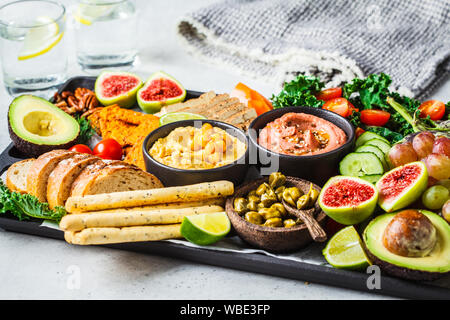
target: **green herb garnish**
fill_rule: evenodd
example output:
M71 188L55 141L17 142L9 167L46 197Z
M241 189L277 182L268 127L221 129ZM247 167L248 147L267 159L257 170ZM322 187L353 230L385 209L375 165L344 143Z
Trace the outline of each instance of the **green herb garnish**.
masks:
M80 132L79 135L78 140L80 144L88 144L88 143L91 138L96 132L91 125L89 120L84 117L76 116L75 118L79 124L80 128Z
M66 213L65 208L57 206L54 210L50 209L48 203L42 203L35 197L31 195L10 191L0 179L0 213L5 213L9 212L20 220L29 220L31 217L59 222Z

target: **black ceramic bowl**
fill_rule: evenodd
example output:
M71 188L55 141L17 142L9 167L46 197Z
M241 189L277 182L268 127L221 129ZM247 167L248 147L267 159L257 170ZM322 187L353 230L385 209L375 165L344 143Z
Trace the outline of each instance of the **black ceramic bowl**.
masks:
M244 181L248 168L248 164L249 146L246 134L241 130L229 124L223 122L212 120L182 120L164 125L153 131L145 138L143 145L143 151L144 159L147 171L153 174L159 178L165 186L174 186L185 185L222 180L227 180L233 182L236 186L240 184ZM168 135L173 130L178 127L195 126L200 126L204 123L210 123L213 127L217 127L226 130L227 133L237 138L246 144L247 148L245 155L228 165L212 169L196 170L181 169L167 166L159 162L152 158L148 151L155 141Z
M259 167L266 169L267 173L279 171L288 176L298 177L315 183L322 186L331 177L338 173L338 166L341 159L353 149L355 138L355 130L352 124L346 119L337 114L327 110L309 107L283 107L285 108L275 109L260 115L250 124L249 131L249 138L251 150L251 155L257 153L258 163ZM343 130L347 134L347 139L346 143L339 147L326 153L308 156L300 156L286 155L271 151L259 145L257 140L261 129L262 129L269 123L289 112L302 113L310 114L326 120L334 124Z

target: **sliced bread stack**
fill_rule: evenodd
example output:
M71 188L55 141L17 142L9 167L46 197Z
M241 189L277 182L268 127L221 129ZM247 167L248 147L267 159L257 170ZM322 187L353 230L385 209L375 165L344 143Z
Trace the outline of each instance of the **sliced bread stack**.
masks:
M63 206L68 198L73 195L78 196L123 191L144 190L163 187L162 183L153 175L140 169L135 166L121 161L103 160L96 156L64 150L55 150L44 154L36 159L27 159L16 163L9 168L6 175L7 186L10 190L34 195L42 202L48 202L50 207Z

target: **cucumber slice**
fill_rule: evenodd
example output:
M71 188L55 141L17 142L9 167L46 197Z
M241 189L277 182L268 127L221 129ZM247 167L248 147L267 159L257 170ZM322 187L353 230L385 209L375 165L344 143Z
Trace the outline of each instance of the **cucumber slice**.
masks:
M378 147L373 145L367 144L366 144L359 147L354 151L357 152L371 152L375 154L379 159L382 163L385 171L388 169L388 165L386 160L385 159L385 155L382 150Z
M384 154L386 156L391 148L391 146L390 144L378 139L371 139L364 144L366 145L370 145L378 147Z
M339 165L340 174L347 176L361 177L366 175L379 174L383 174L384 172L383 164L375 154L371 152L354 152L349 154L343 158Z
M383 141L389 144L389 141L383 137L379 135L369 131L366 131L357 138L355 145L356 147L360 147L361 146L370 140L374 139L378 139Z
M369 175L365 175L360 177L361 178L373 184L374 184L384 175L380 174L373 174Z

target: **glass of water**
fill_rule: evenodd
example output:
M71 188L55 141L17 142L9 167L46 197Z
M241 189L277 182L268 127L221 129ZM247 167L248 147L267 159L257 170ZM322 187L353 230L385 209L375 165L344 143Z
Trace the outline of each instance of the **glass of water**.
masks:
M61 4L51 1L24 0L12 2L0 7L0 51L4 83L8 92L13 96L30 93L47 98L55 91L58 86L66 80L67 62L67 54L65 46L65 8Z
M136 5L135 1L131 0L79 0L73 14L75 21L75 36L77 48L77 58L78 62L84 71L93 74L97 74L104 69L118 69L125 70L132 67L137 55L137 30L138 32Z

